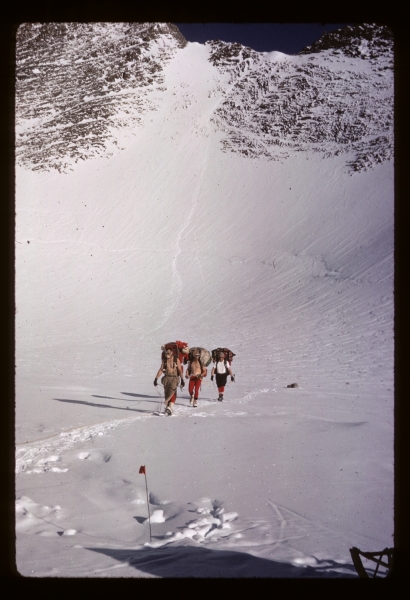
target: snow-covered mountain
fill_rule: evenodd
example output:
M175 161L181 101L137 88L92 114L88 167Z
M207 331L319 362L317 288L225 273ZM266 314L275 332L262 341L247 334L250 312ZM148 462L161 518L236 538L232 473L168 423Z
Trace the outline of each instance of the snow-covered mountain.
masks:
M393 77L390 33L371 24L335 32L297 56L264 53L225 42L187 43L171 24L26 24L18 30L16 110L16 324L17 562L20 573L31 576L274 576L307 577L356 576L348 551L352 545L372 552L392 545L393 517L393 162L391 154ZM225 345L233 350L236 381L227 386L224 403L215 402L214 381L203 381L197 412L193 412L186 391L179 391L174 418L153 416L162 399L152 382L159 367L161 344L177 339L209 349ZM138 466L147 465L151 512L155 514L152 543L147 543L145 483Z
M208 59L221 75L210 95L223 97L221 104L216 110L213 121L224 133L223 148L251 157L264 156L273 160L280 160L295 151L315 151L326 156L345 153L351 170L362 170L392 157L393 115L393 41L391 32L386 26L360 25L324 35L319 41L293 57L276 52L258 53L239 44L211 41ZM67 167L67 159L87 159L117 143L113 129L137 127L142 115L158 109L152 91L164 91L163 68L174 54L187 43L174 25L166 24L67 24L23 25L18 32L17 75L17 107L18 157L21 163L36 169Z
M366 26L348 27L340 32L326 34L314 45L291 57L277 52L260 54L237 44L226 44L222 42L211 42L211 61L222 71L230 71L232 87L227 91L225 100L217 112L219 123L228 136L223 142L225 148L250 156L265 156L273 160L288 156L292 151L314 151L326 156L342 154L349 155L348 164L351 169L358 171L392 158L393 147L393 77L392 34L386 26Z

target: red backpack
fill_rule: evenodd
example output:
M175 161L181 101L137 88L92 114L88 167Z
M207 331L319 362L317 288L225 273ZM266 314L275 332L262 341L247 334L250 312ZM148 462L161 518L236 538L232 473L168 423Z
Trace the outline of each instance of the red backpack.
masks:
M178 357L181 363L182 364L186 364L188 360L189 352L189 348L187 342L178 341L165 344L161 346L162 351L162 359L164 356L164 351L171 348L175 361Z

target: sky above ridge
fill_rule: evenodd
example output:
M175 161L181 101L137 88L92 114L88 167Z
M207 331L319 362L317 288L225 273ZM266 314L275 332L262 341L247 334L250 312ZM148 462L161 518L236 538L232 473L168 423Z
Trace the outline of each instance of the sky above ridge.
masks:
M227 42L238 42L257 51L263 52L278 51L288 54L294 54L316 41L326 32L334 31L348 25L344 23L321 24L315 23L238 23L174 23L189 42L204 43L209 40L218 39Z

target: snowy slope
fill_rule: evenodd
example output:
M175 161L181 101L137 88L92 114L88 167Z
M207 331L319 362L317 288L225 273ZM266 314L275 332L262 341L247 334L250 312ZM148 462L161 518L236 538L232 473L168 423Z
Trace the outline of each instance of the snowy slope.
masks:
M114 130L120 149L77 163L74 156L64 155L66 172L59 172L50 152L44 160L50 171L27 169L31 157L22 144L23 162L17 169L16 268L16 323L17 561L20 572L28 575L109 576L355 576L348 550L353 545L374 551L392 545L393 420L393 166L387 155L353 175L347 161L358 157L353 145L325 156L302 144L298 151L287 145L286 156L238 153L229 132L219 126L236 85L232 70L213 65L214 44L177 44L172 37L161 65L161 88L150 86L150 104L138 121ZM174 419L151 416L161 400L152 383L160 361L160 345L176 338L209 348L226 345L237 354L233 364L237 382L228 385L224 404L214 403L215 388L208 378L204 383L197 412L188 407L187 392L180 393ZM137 468L146 463L151 496L151 512L162 509L165 520L153 525L154 542L147 547L145 483ZM306 56L278 57L292 69L306 65ZM362 80L374 80L374 64L361 64ZM262 55L253 62L257 65L273 64L272 56ZM315 58L319 70L328 58L319 53ZM250 110L241 113L248 124L254 121ZM246 125L238 127L246 138L253 129ZM339 61L332 73L344 71ZM197 570L195 560L209 570ZM299 389L285 387L297 381Z

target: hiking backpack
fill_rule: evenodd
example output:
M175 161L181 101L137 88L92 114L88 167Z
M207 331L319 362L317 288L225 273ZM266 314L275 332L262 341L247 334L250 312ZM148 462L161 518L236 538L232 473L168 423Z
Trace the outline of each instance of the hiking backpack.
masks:
M193 347L189 349L189 361L195 360L194 359L194 354L195 352L200 354L200 358L199 359L202 366L206 367L210 364L212 360L211 355L209 351L201 347Z
M202 377L207 377L207 369L206 367L210 364L212 360L211 355L209 351L201 347L193 347L189 349L189 364L188 368L190 372L191 363L194 359L194 354L199 352L199 360L201 367L205 368L205 373Z
M189 350L188 344L186 342L182 342L177 340L176 342L172 342L165 344L161 346L162 352L162 358L166 357L165 356L165 350L171 349L175 360L179 357L181 364L186 364L188 360Z
M227 348L223 348L219 347L213 350L212 351L212 361L215 363L219 362L218 361L218 354L221 352L225 353L224 354L224 359L225 367L227 361L231 364L235 355L232 351Z

